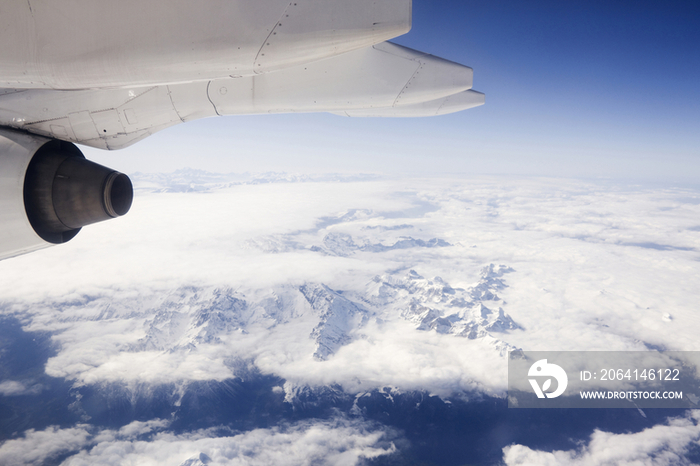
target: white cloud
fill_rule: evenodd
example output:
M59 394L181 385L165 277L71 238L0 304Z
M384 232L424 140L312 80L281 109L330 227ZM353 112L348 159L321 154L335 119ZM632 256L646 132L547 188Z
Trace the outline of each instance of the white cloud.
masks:
M384 438L386 433L376 430L371 430L361 423L356 421L338 419L333 421L303 422L288 426L254 430L240 434L226 437L211 437L212 431L199 431L194 433L178 435L167 433L161 433L146 441L122 440L102 442L67 459L62 464L66 466L78 466L98 464L111 465L134 464L180 464L188 459L204 454L209 459L208 466L227 465L299 465L328 464L347 466L356 465L361 458L371 458L395 452L394 444Z
M29 386L22 382L9 380L7 380L0 383L0 395L7 396L13 396L29 394L35 394L40 392L43 388L41 384L36 384Z
M101 430L85 425L64 429L50 427L43 431L28 430L22 438L4 442L0 447L0 463L18 465L37 464L60 455L75 452L62 462L63 466L146 464L161 464L178 465L191 458L199 458L203 453L209 466L226 465L309 465L322 463L347 466L356 465L360 459L394 453L395 447L391 440L396 434L378 429L361 421L339 418L332 420L303 422L224 436L217 435L217 429L196 431L179 435L161 431L169 424L165 421L134 422L117 430Z
M414 324L395 322L383 326L371 323L363 329L362 337L343 347L329 360L320 362L308 357L293 357L293 353L276 351L273 345L269 344L259 349L255 359L256 365L266 372L277 374L295 385L326 385L338 383L349 393L356 393L387 386L398 387L403 390L424 390L445 396L457 393L482 391L494 395L502 395L506 384L506 368L503 364L504 360L491 344L492 340L469 340L451 335L439 335L433 332L416 332Z
M439 276L454 287L468 288L478 280L478 270L487 263L505 264L515 270L505 277L508 287L499 292L505 311L523 328L498 337L515 346L531 350L644 349L644 343L676 350L699 350L700 317L696 311L696 278L700 272L699 195L693 190L625 188L568 180L493 178L471 178L243 185L206 193L144 194L136 198L134 210L125 218L90 227L66 245L0 263L0 294L4 299L3 311L21 318L27 329L51 332L58 351L46 364L47 374L88 383L130 381L155 384L184 380L222 380L236 373L226 361L238 359L251 360L265 372L279 375L297 384L339 383L351 391L386 385L444 393L477 389L496 394L505 388L506 364L489 342L417 331L398 316L365 326L327 362L313 361L314 343L308 336L319 321L316 315L305 315L304 298L292 305L299 312L274 323L259 310L245 331L233 330L218 341L198 343L196 349L170 351L183 340L173 332L168 348L134 350L164 298L182 286L229 287L251 303L267 295L290 293L302 283L323 283L336 290L361 293L373 276L414 267L425 277ZM312 251L330 232L353 237L356 244L394 244L406 235L424 241L439 237L453 247L396 249L379 252L357 249L345 258ZM186 303L177 312L190 316Z
M23 393L27 389L21 382L13 381L5 381L0 384L0 394L6 396L10 396Z
M670 418L665 425L657 425L637 433L627 434L615 434L598 430L592 434L588 443L575 450L546 452L533 450L523 445L514 445L504 448L504 461L509 466L518 466L537 465L541 466L556 465L589 466L621 466L646 465L650 466L691 465L685 457L690 447L697 445L700 440L700 411L691 411L686 417Z
M90 435L88 425L79 425L64 430L54 426L41 431L27 430L22 438L5 441L0 447L0 464L13 465L23 465L40 464L45 461L60 454L78 450L86 444Z

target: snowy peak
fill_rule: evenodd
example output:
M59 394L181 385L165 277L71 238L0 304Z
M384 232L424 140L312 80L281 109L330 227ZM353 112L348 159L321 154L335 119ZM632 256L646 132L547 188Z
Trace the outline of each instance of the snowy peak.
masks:
M351 341L350 332L364 324L368 318L367 312L356 304L324 285L301 285L300 290L314 311L318 313L320 320L319 324L312 330L311 337L317 342L317 349L313 357L319 360L325 360L342 346Z
M323 248L316 247L314 250L320 252L324 252L343 257L348 256L361 249L354 241L351 235L342 233L329 233L322 240Z
M508 287L501 277L506 273L514 271L509 267L490 264L482 269L479 282L468 289L453 288L440 277L435 277L431 280L420 275L414 270L410 270L402 279L392 275L377 276L369 283L366 301L373 306L386 307L390 305L400 310L404 318L415 323L418 330L434 330L439 333L459 335L472 339L488 336L492 332L503 333L521 327L498 306L495 310L493 305L483 303L505 304L495 292Z
M385 305L398 299L410 297L418 304L431 302L451 305L459 305L459 298L456 291L440 277L435 277L431 280L427 279L420 275L414 270L410 270L403 278L391 274L374 277L368 286L368 300L375 305Z
M200 343L219 343L221 335L229 334L235 331L241 331L245 324L244 320L248 306L245 300L240 297L231 289L183 287L167 295L153 313L153 318L146 321L144 325L146 335L131 349L135 351L193 349Z
M210 457L204 453L200 453L182 462L179 466L205 466L212 461Z
M502 278L505 273L509 273L515 271L511 268L503 265L496 266L493 264L483 267L480 273L481 278L477 285L470 288L470 295L472 299L482 301L486 300L497 301L501 300L495 292L507 288L507 286Z
M323 238L321 247L317 246L313 246L311 250L337 256L346 257L359 251L378 253L400 249L424 248L448 247L452 245L443 239L433 238L428 240L416 239L410 236L400 237L393 244L387 245L380 243L373 243L367 239L360 239L358 244L355 239L349 234L338 232L330 232Z

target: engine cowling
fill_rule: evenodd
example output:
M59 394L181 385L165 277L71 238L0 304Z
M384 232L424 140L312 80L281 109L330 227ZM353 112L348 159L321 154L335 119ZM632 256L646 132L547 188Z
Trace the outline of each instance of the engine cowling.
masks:
M0 260L54 245L64 243L75 237L83 226L124 215L129 211L133 198L133 189L130 179L124 174L87 160L76 146L70 143L27 134L7 129L0 129Z

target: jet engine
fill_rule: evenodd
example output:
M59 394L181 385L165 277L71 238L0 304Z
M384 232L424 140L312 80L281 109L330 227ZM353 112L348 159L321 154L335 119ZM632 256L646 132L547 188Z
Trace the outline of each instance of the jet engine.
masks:
M133 197L132 183L126 175L87 160L74 144L27 134L9 129L0 129L0 259L16 256L56 244L64 243L75 237L83 226L124 215L130 210Z

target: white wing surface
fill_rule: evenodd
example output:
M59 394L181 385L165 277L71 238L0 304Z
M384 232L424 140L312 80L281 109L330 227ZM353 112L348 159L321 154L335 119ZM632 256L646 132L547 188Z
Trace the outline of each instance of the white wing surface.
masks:
M471 68L390 43L383 43L314 62L264 74L191 83L146 87L73 91L61 91L40 89L18 90L0 95L0 124L44 136L105 149L123 148L157 131L182 122L211 116L228 115L310 112L329 112L349 116L415 117L436 115L464 110L485 103L483 94L471 91L473 72Z
M352 50L373 45L408 32L411 26L411 0L121 0L3 0L0 10L0 87L71 89L148 86L263 73L340 54Z

